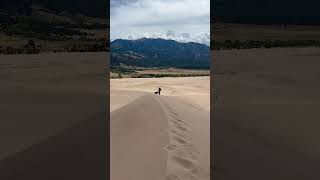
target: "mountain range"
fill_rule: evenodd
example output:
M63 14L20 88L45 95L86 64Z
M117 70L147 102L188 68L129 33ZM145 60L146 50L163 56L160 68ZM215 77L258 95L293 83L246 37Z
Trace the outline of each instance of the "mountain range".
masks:
M187 68L197 68L210 69L210 51L209 46L203 44L191 42L187 43L181 43L173 40L146 38L142 38L137 40L127 40L119 39L112 41L110 45L111 59L111 66L117 66L122 64L127 65L142 67L164 67Z
M30 39L35 43L39 51L33 51L41 53L45 52L94 51L104 51L109 49L106 40L108 37L109 24L107 18L108 14L107 1L105 0L0 0L0 54L14 54L24 52L25 45Z

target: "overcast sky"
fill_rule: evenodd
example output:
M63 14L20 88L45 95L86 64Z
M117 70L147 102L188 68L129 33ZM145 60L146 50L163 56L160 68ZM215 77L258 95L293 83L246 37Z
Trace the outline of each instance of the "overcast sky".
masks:
M111 30L111 40L118 39L136 39L144 37L147 37L171 39L177 40L181 42L189 42L191 41L209 44L210 40L209 31L210 33L210 0L111 0L110 22Z

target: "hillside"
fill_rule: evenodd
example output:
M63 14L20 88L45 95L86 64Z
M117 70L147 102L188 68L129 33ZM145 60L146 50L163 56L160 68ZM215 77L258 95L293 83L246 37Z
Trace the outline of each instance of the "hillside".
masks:
M229 23L217 23L211 23L211 48L216 50L223 49L241 49L262 48L285 47L320 47L320 26L304 25L263 25L251 24Z
M105 0L83 0L77 1L47 0L43 1L37 0L30 1L26 0L15 0L11 1L5 0L0 2L0 54L23 54L27 52L26 47L27 43L31 40L37 49L31 52L61 52L106 51L108 48L107 39L109 38L107 33L109 26L107 19L107 13L106 8L107 4Z
M180 43L176 41L172 40L146 38L135 40L124 40L120 39L112 41L110 46L111 56L111 65L116 66L122 64L134 66L145 67L165 67L188 68L204 68L208 69L210 66L210 54L209 47L206 45L192 42L188 43Z

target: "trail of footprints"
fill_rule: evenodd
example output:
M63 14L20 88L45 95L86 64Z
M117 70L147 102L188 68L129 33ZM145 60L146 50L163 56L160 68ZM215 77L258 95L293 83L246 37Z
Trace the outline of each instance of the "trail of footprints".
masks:
M169 123L170 130L169 135L170 141L169 145L165 148L168 152L168 163L166 180L196 180L197 178L198 169L197 162L197 158L199 153L196 149L192 143L192 140L190 134L190 128L189 124L179 118L179 114L176 113L172 107L166 103L163 104L168 108L169 112L169 118L170 116Z

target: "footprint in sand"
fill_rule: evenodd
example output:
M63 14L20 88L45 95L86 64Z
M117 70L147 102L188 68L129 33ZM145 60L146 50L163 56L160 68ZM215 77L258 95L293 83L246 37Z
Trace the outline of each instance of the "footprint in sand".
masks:
M175 135L172 139L178 143L178 144L182 144L183 145L189 143L184 139L176 136Z
M175 113L177 112L171 111L169 112L177 116L180 114Z
M184 126L188 126L188 124L187 123L180 120L180 121L174 118L171 120L171 121L176 124L179 125Z
M190 170L192 170L196 168L196 167L193 161L189 159L177 156L173 156L172 159L172 161L177 163L179 165L185 169Z
M182 124L188 125L188 126L190 125L186 122L178 118L174 117L173 116L174 121L176 121Z
M187 128L184 127L180 125L176 125L176 128L184 132L187 132Z
M176 125L181 126L182 126L186 125L181 122L174 119L170 121Z
M180 137L183 138L187 136L186 132L179 132L173 129L172 131L171 129L171 133Z

